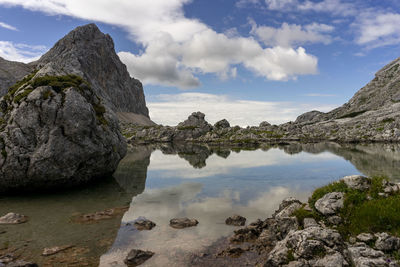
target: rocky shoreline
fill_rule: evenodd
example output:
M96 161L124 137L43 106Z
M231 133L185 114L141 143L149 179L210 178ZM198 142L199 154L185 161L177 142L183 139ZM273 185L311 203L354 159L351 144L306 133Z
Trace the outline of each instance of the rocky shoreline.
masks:
M282 266L293 267L297 266L322 267L354 266L358 267L371 266L398 266L400 245L400 239L396 234L399 229L399 221L393 221L392 226L378 225L367 225L378 231L361 232L366 229L364 225L360 226L359 232L350 230L352 217L345 213L354 194L366 196L365 203L350 204L355 206L370 203L385 202L389 199L399 197L399 184L391 183L383 179L369 178L357 175L347 176L332 184L316 190L307 203L303 203L296 199L290 198L283 200L279 207L272 216L264 220L258 220L242 228L235 230L233 235L217 242L203 255L192 258L193 266L204 266L213 262L213 266L223 266L228 263L234 266L238 264L257 266ZM374 216L387 216L384 209ZM328 192L315 200L316 195L320 194L321 190ZM393 211L399 208L399 203L393 205Z

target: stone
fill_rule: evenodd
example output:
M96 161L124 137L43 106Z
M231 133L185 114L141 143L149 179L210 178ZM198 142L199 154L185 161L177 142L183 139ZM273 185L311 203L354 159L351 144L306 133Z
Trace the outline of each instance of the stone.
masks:
M351 261L356 267L371 266L389 266L384 257L384 253L380 251L372 249L363 243L357 243L357 244L349 246L348 248L349 256L351 260Z
M264 121L260 123L259 126L261 128L265 128L271 126L271 124L269 123L270 122Z
M400 238L393 236L383 232L384 233L379 233L375 234L375 236L377 239L375 243L375 248L382 251L387 252L395 251L400 249Z
M353 189L360 190L364 191L369 189L371 181L371 180L366 177L359 175L353 175L349 176L346 176L341 179L348 187Z
M228 225L240 226L244 226L246 221L246 218L239 215L234 215L230 217L228 217L225 221L225 223Z
M322 258L319 259L311 266L316 267L336 267L349 266L347 262L341 253L337 252L336 252L333 254L327 255Z
M189 227L197 226L198 222L199 223L196 219L182 218L175 218L170 220L170 226L173 228L177 229L181 229Z
M139 219L134 222L134 226L137 227L135 228L141 231L142 230L149 230L153 229L156 225L155 223L149 220L145 219Z
M64 251L68 249L74 247L71 245L66 245L64 246L58 246L49 248L45 248L42 253L42 256L48 256L56 254L62 251Z
M343 207L344 195L342 192L331 192L333 193L328 193L321 198L316 201L315 206L315 207L321 214L326 215L333 215L335 214Z
M281 218L288 217L292 216L293 212L302 207L302 203L298 200L294 198L290 197L285 199L284 199L280 205L279 208L273 215L274 218Z
M134 250L131 250L125 259L124 262L128 267L132 267L137 266L142 264L149 259L154 255L154 252L149 251L145 251L136 249L132 249Z
M317 122L323 118L324 113L319 111L314 110L314 111L307 112L297 117L295 123L310 123Z
M313 218L304 218L303 223L304 228L312 227L317 226L319 226L315 219Z
M374 235L373 235L369 233L362 233L358 235L357 235L356 239L359 241L366 243L372 242L375 238Z
M225 119L221 120L215 123L214 126L216 128L220 128L218 129L224 128L228 128L230 127L230 123Z
M1 217L0 218L0 224L19 224L24 223L28 221L28 217L27 216L11 212Z

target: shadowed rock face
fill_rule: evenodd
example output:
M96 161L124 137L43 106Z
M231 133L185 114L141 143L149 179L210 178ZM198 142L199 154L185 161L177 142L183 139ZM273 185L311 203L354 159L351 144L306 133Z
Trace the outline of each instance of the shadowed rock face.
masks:
M99 30L95 24L89 24L84 26L78 27L72 31L56 43L53 48L40 58L36 63L36 67L41 69L38 74L75 74L80 76L89 82L95 91L114 112L130 112L143 115L148 117L148 110L146 106L145 99L141 82L137 79L131 78L124 64L120 60L114 49L114 44L112 39L108 34L104 34Z
M41 86L37 88L33 88L29 85L18 90L15 96L3 97L0 102L2 102L4 115L2 119L0 137L0 192L7 192L25 190L45 190L56 187L63 188L85 183L92 179L108 175L114 172L126 152L126 142L119 130L118 122L114 114L102 105L101 101L91 89L85 85L66 88L59 92L50 86ZM28 93L26 97L17 98Z
M23 77L33 71L33 67L27 64L16 62L6 60L0 57L0 96L2 96L6 94L9 88L19 80L23 78Z

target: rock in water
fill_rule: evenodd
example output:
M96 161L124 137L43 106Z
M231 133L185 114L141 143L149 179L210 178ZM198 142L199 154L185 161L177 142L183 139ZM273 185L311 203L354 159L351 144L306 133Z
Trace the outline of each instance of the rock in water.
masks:
M28 217L24 215L13 213L9 213L1 217L0 218L0 224L19 224L24 223L28 221Z
M130 251L128 255L124 261L124 263L130 267L137 266L143 263L149 259L154 255L154 253L150 251L146 251L134 249Z
M198 223L199 222L195 219L183 218L175 218L170 220L170 226L173 228L178 229L182 229L184 228L196 226Z
M234 215L230 217L228 217L225 221L225 223L228 225L240 226L244 226L246 221L246 218L239 215Z
M153 229L156 225L155 223L149 220L145 219L140 219L134 222L134 225L138 230L142 231L143 230L149 230Z
M59 76L45 76L39 77L37 73L33 73L7 93L0 101L3 117L0 121L0 192L7 192L21 190L43 190L56 187L63 188L87 182L91 179L113 174L120 160L126 155L126 143L124 138L121 134L116 116L103 102L91 87L82 78L73 75Z

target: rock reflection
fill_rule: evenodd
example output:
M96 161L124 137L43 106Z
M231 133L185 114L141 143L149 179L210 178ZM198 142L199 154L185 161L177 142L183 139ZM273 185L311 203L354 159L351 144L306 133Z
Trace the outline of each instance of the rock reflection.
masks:
M14 212L26 215L30 218L27 223L18 225L0 226L0 232L6 231L0 236L0 256L9 253L20 255L19 258L34 262L41 266L98 266L100 256L106 252L113 243L121 224L123 213L118 212L109 218L87 223L78 223L73 219L83 214L91 214L109 209L118 208L129 206L133 196L143 192L146 178L147 168L151 151L141 149L130 152L126 158L121 162L121 166L115 174L115 180L111 176L100 183L89 185L85 188L66 192L58 192L53 194L6 197L0 198L0 214L3 215L9 212ZM45 248L66 245L74 246L69 249L52 256L44 257L40 255ZM3 246L7 243L7 248Z

